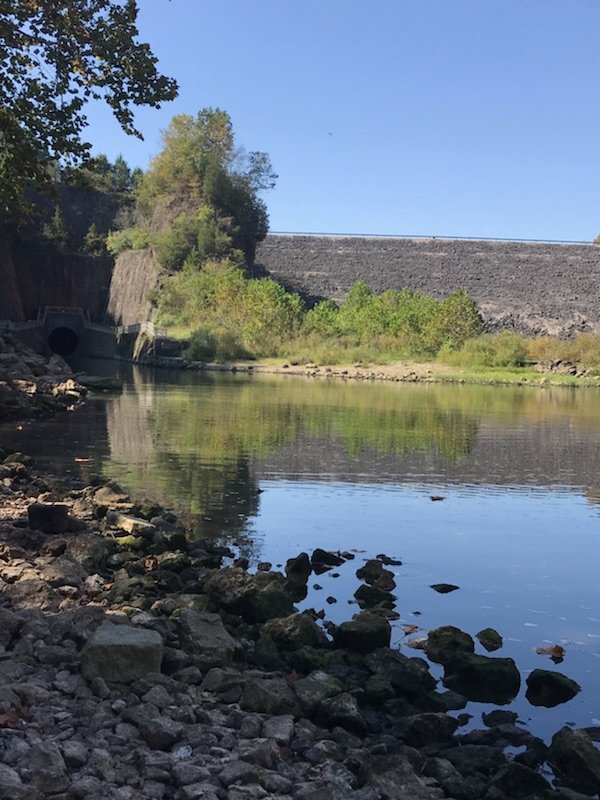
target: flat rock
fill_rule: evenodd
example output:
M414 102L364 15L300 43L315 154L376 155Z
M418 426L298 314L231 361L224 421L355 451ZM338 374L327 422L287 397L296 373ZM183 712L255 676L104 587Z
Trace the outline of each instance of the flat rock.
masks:
M89 680L99 677L110 682L130 683L146 674L160 672L163 650L163 639L156 631L108 622L104 622L95 632L83 649L81 655L81 667L83 675Z

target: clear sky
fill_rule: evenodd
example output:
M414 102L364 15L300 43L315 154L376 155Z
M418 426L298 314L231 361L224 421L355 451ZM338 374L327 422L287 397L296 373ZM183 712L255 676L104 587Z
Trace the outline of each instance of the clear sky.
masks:
M176 113L196 114L203 107L219 107L230 113L238 145L268 152L279 177L276 189L266 194L272 231L356 233L592 240L600 231L600 0L153 0L140 0L140 38L149 42L163 72L179 80L179 98L157 110L141 109L135 118L146 139L143 143L124 135L105 109L89 108L88 140L112 159L121 152L131 166L146 167L160 148L160 133Z

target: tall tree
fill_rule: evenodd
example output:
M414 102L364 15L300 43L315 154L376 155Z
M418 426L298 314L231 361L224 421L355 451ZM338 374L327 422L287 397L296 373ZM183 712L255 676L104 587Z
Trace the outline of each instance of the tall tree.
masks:
M157 70L157 60L146 43L138 41L137 17L138 9L136 0L0 0L0 212L16 215L25 205L26 186L43 184L49 180L47 166L51 161L76 162L87 154L91 145L80 138L87 123L83 108L89 99L105 100L126 133L142 138L134 123L133 108L139 105L159 106L161 102L173 99L177 93L177 83Z

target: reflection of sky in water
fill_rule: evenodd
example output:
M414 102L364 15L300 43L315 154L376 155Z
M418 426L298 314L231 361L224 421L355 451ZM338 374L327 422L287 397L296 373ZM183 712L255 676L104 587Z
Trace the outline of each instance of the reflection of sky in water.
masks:
M506 642L497 655L514 657L524 679L535 667L563 672L579 682L584 690L572 701L554 709L532 708L521 693L514 706L535 733L551 734L566 722L600 725L600 515L598 481L600 473L600 393L469 387L356 385L164 373L157 384L136 370L124 394L94 399L79 411L17 430L12 425L0 432L0 443L35 455L40 465L69 471L87 481L96 473L116 479L136 495L144 494L186 513L198 530L206 534L245 535L251 542L243 549L254 558L283 565L288 557L317 548L364 551L338 569L309 580L322 586L301 605L325 609L328 618L338 623L359 609L348 603L359 584L354 574L364 559L382 553L402 559L403 566L395 568L400 621L394 624L395 643L403 644L403 624L420 624L425 631L449 623L474 634L486 626L497 628ZM534 648L559 643L568 650L564 663L556 666ZM441 596L428 587L441 582L459 584L460 590ZM478 723L483 706L473 703L469 709ZM431 502L430 495L445 495L444 502ZM403 646L405 654L422 655Z
M309 578L309 587L319 583L323 590L313 591L301 607L325 608L328 618L339 623L358 608L347 603L360 583L354 573L364 560L381 552L404 561L401 567L389 567L396 575L397 610L402 618L393 624L394 642L403 645L403 624L419 624L425 630L451 623L474 635L484 627L495 627L504 638L504 647L494 655L514 657L523 679L522 691L513 706L536 733L548 735L569 721L581 726L595 724L600 717L600 585L597 579L600 563L600 519L597 510L579 494L479 487L475 490L428 486L386 486L276 482L264 481L258 517L251 522L249 532L261 542L259 558L281 565L293 554L319 546L331 550L357 550L356 559L333 571ZM534 667L560 671L577 681L584 689L573 701L554 709L534 708L525 700L525 677ZM560 643L568 650L563 664L556 666L546 657L534 653L536 647ZM429 585L443 582L458 584L461 590L439 595ZM468 710L479 719L483 704L471 704ZM444 502L432 502L429 494L444 494ZM336 596L337 604L326 604L327 596ZM422 655L404 646L407 655Z

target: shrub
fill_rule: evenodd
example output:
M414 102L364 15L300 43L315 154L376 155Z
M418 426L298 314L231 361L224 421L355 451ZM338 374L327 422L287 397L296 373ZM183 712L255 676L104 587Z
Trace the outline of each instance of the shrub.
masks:
M143 249L149 246L151 242L150 236L147 231L137 227L133 227L118 231L108 233L106 240L106 248L115 257L125 250L132 249L134 250Z

